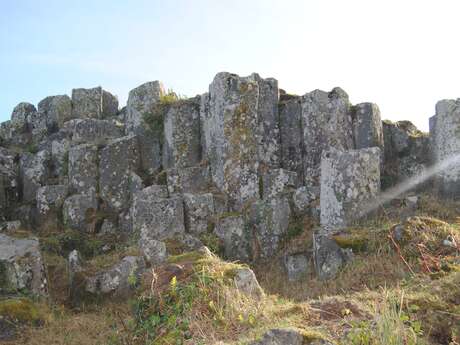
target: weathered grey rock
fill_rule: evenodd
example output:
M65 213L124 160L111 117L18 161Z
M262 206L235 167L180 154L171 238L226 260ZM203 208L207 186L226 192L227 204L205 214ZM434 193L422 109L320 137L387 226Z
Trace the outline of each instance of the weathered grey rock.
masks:
M460 199L460 108L460 99L455 100L445 100L439 101L436 105L436 116L434 121L432 134L433 142L434 156L436 163L450 164L450 166L439 173L437 179L437 186L442 196L456 199ZM447 161L450 163L445 163Z
M120 213L118 217L118 227L121 233L127 234L131 234L133 231L133 222L132 218L131 209L130 210L121 212Z
M372 103L361 103L353 106L353 131L355 144L355 148L359 149L371 147L379 147L383 153L384 146L382 122L380 115L380 111L377 105Z
M151 174L156 173L159 169L162 163L161 156L161 137L163 134L158 131L155 133L150 130L144 120L145 117L156 118L158 123L162 123L163 119L159 111L158 104L161 98L165 93L162 84L157 81L145 83L130 91L127 103L125 121L127 134L136 134L139 139L142 161L142 166L145 171Z
M103 89L102 100L103 118L109 117L116 116L118 112L119 103L117 97L113 95L109 92Z
M100 196L107 204L109 208L119 211L123 209L129 209L132 197L132 189L136 190L142 186L142 180L134 173L140 169L140 158L137 138L134 136L127 136L111 141L105 148L101 150L99 167L100 185Z
M267 173L263 175L263 187L262 185L264 199L270 199L291 192L296 188L298 179L297 178L297 173L292 171L288 171L284 169L270 169Z
M141 236L140 241L147 239L163 240L185 232L184 223L183 201L181 197L164 198L158 195L154 189L149 189L138 192L134 195L133 203L131 211L133 222L133 227L134 231L139 232Z
M278 92L277 83L274 79L262 79L256 74L246 77L241 77L228 73L218 73L210 86L207 111L202 111L203 121L202 134L204 138L207 158L211 167L212 179L219 190L227 194L235 210L241 210L244 204L258 198L259 190L258 172L266 167L279 167L279 133L277 115L277 97Z
M292 210L298 214L303 215L309 214L312 215L314 208L319 205L320 195L320 187L316 187L310 188L304 186L297 188L294 192L292 196L294 210Z
M22 102L17 105L13 110L11 117L11 124L14 129L20 133L28 130L28 125L31 120L32 116L34 116L37 112L35 106L31 104L26 102Z
M304 141L301 116L302 116L301 98L297 96L293 96L287 97L285 96L280 99L279 108L281 147L281 167L289 171L296 172L300 181L304 181L303 170Z
M53 124L48 122L48 118L46 113L40 112L34 112L29 115L28 120L28 131L31 133L32 143L37 144L44 140L46 136L54 130L55 131L57 127L53 127Z
M91 144L83 144L70 148L68 162L69 183L71 191L81 194L95 196L97 188L98 164L98 151L96 146Z
M56 127L61 128L65 122L72 118L72 103L70 97L66 95L58 95L56 96L51 96L47 97L38 103L38 112L43 113L47 120L48 127Z
M220 218L214 228L214 233L218 236L223 243L225 258L233 260L249 261L251 258L250 234L248 233L244 218L240 215L231 215Z
M72 143L89 143L102 144L107 142L108 140L118 138L123 136L123 124L114 121L89 118L90 119L75 119L65 122L64 128L71 133L71 137Z
M23 239L16 239L0 233L0 270L1 274L0 285L0 292L30 292L37 295L47 295L47 284L45 271L42 258L40 253L38 240L33 238Z
M321 164L321 195L320 199L321 209L321 224L324 231L329 232L335 231L347 226L350 222L360 217L365 215L366 205L376 197L380 191L380 149L376 147L366 149L345 151L345 152L334 149L324 152Z
M75 273L80 272L83 270L82 261L80 254L77 250L74 249L69 253L68 258L68 265L70 278L71 282Z
M200 129L200 105L198 97L193 99L180 100L170 106L165 116L164 123L163 167L166 169L173 168L182 168L194 166L199 164L201 160Z
M211 178L208 166L200 166L202 165L193 167L177 169L169 169L166 171L167 175L167 181L168 189L170 194L181 193L199 193L208 191L211 185Z
M130 256L126 256L118 263L109 269L105 271L100 272L86 280L85 289L88 293L117 298L124 298L128 297L135 292L135 289L140 280L140 276L145 268L145 264L142 257Z
M316 234L313 239L314 245L314 261L316 273L319 279L326 280L334 278L347 261L347 257L342 249L338 246L336 242L324 235L320 235L325 231L320 231L320 234Z
M289 223L289 218L291 213L289 203L287 197L278 197L270 199L258 201L251 205L249 220L249 226L252 231L254 244L252 245L253 255L253 259L262 258L270 258L278 251L280 242L287 232Z
M187 231L192 234L197 235L207 232L209 224L214 214L214 207L213 196L211 193L201 194L192 194L186 193L183 195L184 203L184 212L185 226Z
M143 119L146 114L152 114L155 110L155 106L160 100L161 96L165 94L163 86L159 81L154 81L145 83L130 91L127 103L126 120L126 124L128 132L132 132L136 128L143 125Z
M0 145L4 145L8 143L12 138L14 134L14 128L12 124L12 121L9 120L4 122L0 123Z
M94 87L96 88L86 89L81 88L72 90L72 118L96 118L101 119L105 117L116 115L118 108L118 102L114 96L104 90L100 87Z
M304 338L300 332L294 329L272 329L263 334L261 339L250 344L252 345L305 345Z
M69 157L70 140L63 138L59 138L54 140L51 140L50 145L52 164L52 174L58 177L59 183L68 183Z
M288 328L284 329L272 329L263 334L261 339L250 344L253 345L332 345L334 344L324 339L318 338L313 338L310 333L308 336L307 334L301 330L293 328Z
M290 281L296 281L306 277L310 270L310 256L306 253L298 253L294 254L290 254L283 257L283 263L285 267L289 282Z
M102 223L99 235L104 236L109 235L113 235L117 233L117 227L112 221L108 219L104 219L103 223Z
M96 224L92 224L95 213L97 209L97 203L95 197L92 195L79 194L75 194L67 198L64 203L63 208L63 220L65 225L73 229L84 232L90 232L95 229L92 227Z
M384 147L384 162L382 174L382 187L385 189L402 182L409 178L419 174L425 170L431 163L431 144L430 139L427 134L420 132L410 121L401 121L394 123L387 121L383 121Z
M68 191L68 187L65 185L51 185L40 187L37 191L37 195L36 199L37 203L37 209L40 214L45 215L52 210L57 210L62 207L67 195Z
M322 152L331 148L343 150L353 149L354 145L353 140L353 132L348 95L341 88L334 88L330 93L319 90L315 90L303 96L301 104L302 112L303 137L305 150L303 159L304 169L305 185L309 188L320 185L320 165Z
M15 160L16 155L12 152L0 147L0 220L6 216L7 209L13 205L19 198L18 170Z
M13 232L21 229L22 227L21 221L20 220L16 220L14 221L8 221L1 224L0 225L0 231L2 231Z
M234 273L234 279L235 285L239 291L250 297L259 299L265 294L260 286L254 273L251 269L247 268L239 268L234 270L233 275Z
M48 227L53 225L58 226L62 207L67 196L68 191L68 187L65 185L52 185L40 187L37 191L36 202L38 214L37 220L39 224L46 224Z
M29 204L23 204L23 205L16 207L12 208L9 213L12 219L19 219L21 220L21 224L24 229L32 229L35 224L35 211L33 206Z
M19 162L19 167L22 190L22 197L23 201L30 202L35 201L38 188L45 185L49 176L50 168L51 155L49 151L43 150L34 155L29 153L25 153L21 154Z
M166 246L164 242L155 240L150 238L144 238L139 244L145 260L150 266L154 266L165 262L168 256Z

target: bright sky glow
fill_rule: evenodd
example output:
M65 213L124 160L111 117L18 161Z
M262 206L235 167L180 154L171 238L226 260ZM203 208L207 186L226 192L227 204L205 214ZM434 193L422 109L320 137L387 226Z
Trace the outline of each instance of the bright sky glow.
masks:
M283 0L234 0L230 1L210 0L127 1L117 0L68 1L56 0L0 0L0 122L9 119L13 107L23 100L34 104L49 95L70 93L72 88L102 86L118 96L122 106L126 101L129 90L144 82L157 79L176 92L190 96L205 92L217 71L230 71L244 76L256 71L263 77L278 78L280 87L291 93L303 94L317 88L328 90L340 85L348 94L353 103L368 101L378 103L384 118L394 120L411 119L421 130L428 130L428 117L434 114L434 105L439 99L460 97L460 19L460 0Z

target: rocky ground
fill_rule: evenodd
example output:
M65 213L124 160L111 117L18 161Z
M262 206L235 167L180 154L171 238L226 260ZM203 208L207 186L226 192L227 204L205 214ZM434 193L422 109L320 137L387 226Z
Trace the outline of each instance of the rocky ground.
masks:
M381 120L377 105L370 103L352 105L340 87L328 92L316 90L299 97L282 91L275 79L218 73L205 94L191 98L179 97L156 81L143 84L130 92L126 107L119 109L117 98L101 88L73 89L71 97L64 95L47 97L38 104L20 103L12 112L11 120L0 124L0 341L9 344L295 344L460 344L460 203L460 149L458 100L442 100L436 106L436 115L430 119L430 134L421 132L407 120L394 123Z

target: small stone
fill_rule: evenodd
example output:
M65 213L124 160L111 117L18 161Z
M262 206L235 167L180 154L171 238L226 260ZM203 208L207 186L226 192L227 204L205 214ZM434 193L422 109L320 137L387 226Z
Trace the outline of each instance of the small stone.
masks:
M346 258L344 254L342 249L338 246L336 242L326 236L320 234L314 236L314 259L316 272L320 280L328 280L334 278L346 262Z
M309 272L309 265L310 257L305 253L296 253L298 254L285 255L283 260L289 281L296 281L306 277Z
M263 297L264 293L258 282L256 277L254 273L251 269L247 268L239 268L234 270L234 281L237 289L248 296L259 299Z
M165 243L161 241L156 240L147 238L140 239L139 245L147 264L151 266L155 266L164 262L165 262L168 256Z

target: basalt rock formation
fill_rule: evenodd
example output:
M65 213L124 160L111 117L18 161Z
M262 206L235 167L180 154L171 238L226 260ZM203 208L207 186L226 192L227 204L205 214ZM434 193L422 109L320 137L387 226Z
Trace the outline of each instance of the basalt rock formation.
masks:
M380 191L423 171L432 165L460 154L460 100L442 100L436 106L436 114L430 121L430 134L422 133L406 120L395 123L381 120L377 105L370 103L352 105L345 91L337 87L329 92L316 90L301 96L291 95L280 89L276 80L253 74L245 78L229 73L218 73L205 94L188 99L181 99L165 91L161 83L156 81L143 84L130 92L126 107L120 109L117 98L100 87L73 90L71 97L64 95L47 97L38 104L20 103L14 109L10 120L0 124L0 221L3 229L18 227L30 229L38 234L46 228L71 229L83 233L116 233L128 240L136 239L142 258L131 257L104 273L99 273L85 283L91 289L116 290L111 283L118 271L126 275L130 266L142 267L163 262L168 255L168 243L173 240L190 249L199 248L207 237L213 236L218 239L227 258L245 261L264 260L279 254L282 242L297 218L308 217L318 225L315 231L315 248L285 257L286 266L295 269L290 276L295 277L309 261L308 257L316 251L316 268L320 277L327 277L347 260L347 253L328 242L329 236L362 215L362 205L378 197ZM24 285L41 295L46 289L35 239L15 240L1 234L0 253L0 289L18 290ZM460 199L460 170L457 157L455 165L422 186L450 198ZM10 266L14 260L23 262L27 267L14 266L15 272ZM34 262L20 261L21 254Z

